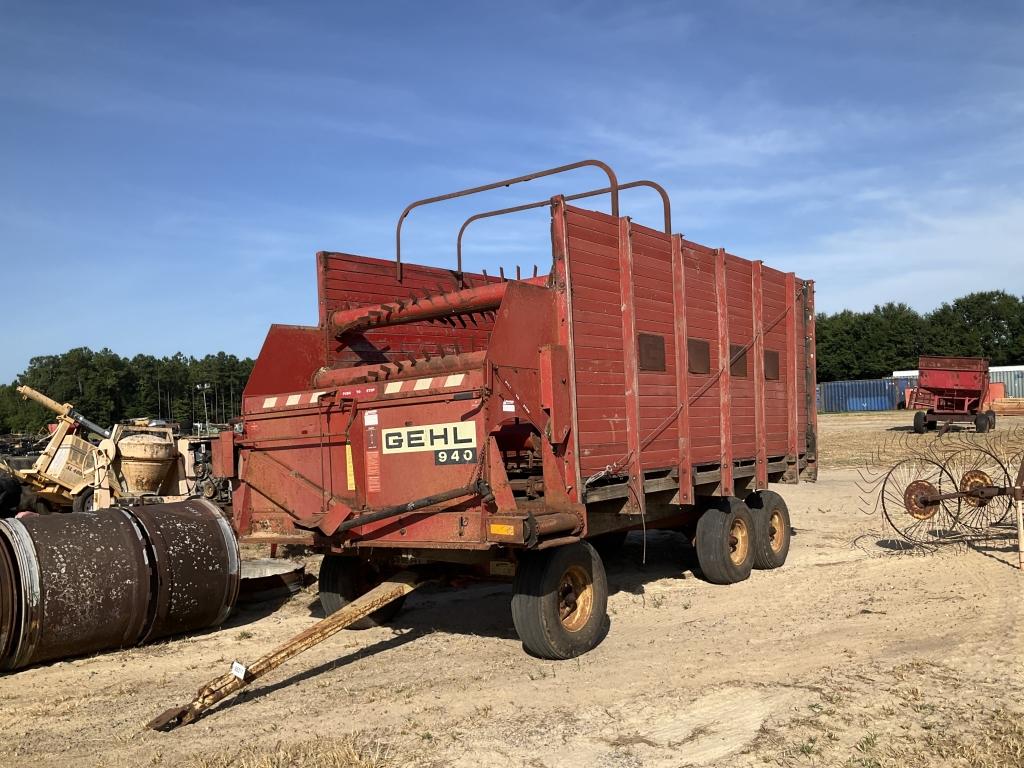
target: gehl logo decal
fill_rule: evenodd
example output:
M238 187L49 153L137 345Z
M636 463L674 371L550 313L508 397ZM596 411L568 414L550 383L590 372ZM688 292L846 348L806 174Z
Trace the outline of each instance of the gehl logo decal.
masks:
M435 465L475 463L477 458L476 424L471 421L385 429L382 432L382 454L396 454L429 451L434 453Z

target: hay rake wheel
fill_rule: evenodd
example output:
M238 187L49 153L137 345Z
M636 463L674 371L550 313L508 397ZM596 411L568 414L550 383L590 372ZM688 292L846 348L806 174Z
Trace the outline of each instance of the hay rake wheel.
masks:
M1003 522L1012 511L1013 499L1008 495L990 497L974 493L980 489L991 487L1007 488L1012 482L1007 468L993 452L980 448L974 447L958 451L945 459L942 466L955 480L954 487L962 496L955 505L954 525L969 534L977 534Z
M956 503L938 497L953 491L956 486L955 480L941 463L927 459L914 458L901 461L894 465L882 482L880 498L883 516L894 531L907 541L918 545L932 545L956 536L955 515Z

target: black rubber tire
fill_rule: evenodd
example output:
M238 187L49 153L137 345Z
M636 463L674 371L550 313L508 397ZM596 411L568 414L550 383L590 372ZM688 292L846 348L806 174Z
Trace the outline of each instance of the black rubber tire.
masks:
M989 417L985 414L977 414L974 420L977 433L982 434L986 433L989 429L990 423Z
M788 556L791 538L791 524L787 505L778 493L768 490L760 490L750 494L745 500L753 519L754 532L753 545L753 568L764 570L779 568L784 564ZM776 542L777 527L772 525L774 517L781 528L781 538Z
M599 644L606 634L608 587L604 566L596 549L586 540L548 550L524 552L520 557L514 581L511 606L513 622L525 649L534 656L555 660L573 658L591 650ZM564 588L570 581L570 575L581 578L589 590L589 612L579 615L580 626L567 627L560 616L560 604Z
M326 615L333 614L383 581L385 576L377 565L356 557L334 554L324 555L319 574L319 598ZM349 629L366 629L386 624L395 618L400 611L405 600L404 596L350 625Z
M753 564L753 523L750 511L744 503L735 497L715 497L697 522L696 549L699 565L705 579L711 583L724 585L740 582L749 577ZM745 554L740 560L734 562L732 535L734 526L742 526L746 537Z
M628 531L622 530L597 535L588 539L589 543L595 548L604 562L611 562L621 557Z
M72 499L72 509L73 513L84 513L92 510L92 501L94 494L94 489L91 487L87 487Z
M988 418L989 422L989 429L994 430L996 426L996 413L991 409L985 412L985 414Z
M919 411L915 413L913 421L913 431L918 434L924 434L927 428L927 421L926 414Z

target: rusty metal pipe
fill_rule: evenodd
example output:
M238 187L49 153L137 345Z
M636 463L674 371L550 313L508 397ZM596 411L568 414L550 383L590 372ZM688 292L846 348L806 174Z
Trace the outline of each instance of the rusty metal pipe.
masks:
M13 555L15 580L0 587L13 593L17 619L5 658L0 659L0 668L10 670L49 660L137 644L145 628L150 595L150 579L145 542L133 519L124 511L117 509L93 513L41 516L0 521L0 538Z
M149 624L139 642L148 642L164 637L223 623L236 601L240 585L240 560L237 540L229 522L214 504L204 499L191 499L182 502L135 506L128 511L141 525L150 548L155 585L149 611Z
M343 522L338 527L336 531L340 532L360 527L367 524L396 517L419 510L432 505L468 496L482 494L482 488L475 484L431 495L402 504L386 507L382 509L364 513Z
M206 500L192 499L185 502L99 510L91 512L0 520L0 669L16 669L40 662L133 645L218 624L224 620L236 600L240 573L237 540L222 512Z
M486 350L465 353L427 358L421 358L398 362L393 362L346 368L323 369L314 374L312 382L313 387L337 387L363 383L373 380L389 380L401 376L410 378L439 375L481 368L486 360Z
M482 219L540 208L551 204L551 199L479 213L467 218L460 228L457 238L457 274L462 275L462 247L463 235L470 224ZM657 191L663 203L664 231L667 235L672 235L671 204L667 191L660 185L655 182L647 180L638 180L617 186L619 191L640 187L649 187ZM582 199L600 195L612 191L612 187L606 187L563 197L567 201Z
M598 167L606 173L612 194L612 216L618 216L619 205L618 196L618 182L614 171L605 163L598 160L590 159L484 185L416 201L408 205L403 211L399 218L396 229L396 279L402 282L401 241L401 233L403 222L412 210L420 206L457 198L554 175L589 166Z
M565 512L557 512L536 517L535 529L537 536L544 536L569 531L574 531L579 527L580 523L579 517L573 513Z

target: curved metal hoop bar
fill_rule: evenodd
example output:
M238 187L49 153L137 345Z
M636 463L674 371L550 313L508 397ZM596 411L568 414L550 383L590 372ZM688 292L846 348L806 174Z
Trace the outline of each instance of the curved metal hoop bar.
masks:
M599 160L590 159L484 185L416 201L408 205L400 215L396 228L396 275L398 282L402 281L401 244L401 233L403 222L412 210L421 206L470 195L562 173L588 166L598 167L607 175L612 196L612 216L618 216L619 207L617 178L610 166Z
M457 272L462 275L462 248L463 236L469 225L476 221L501 215L540 208L550 204L550 199L532 203L474 214L465 220L459 231L457 239ZM640 187L648 187L653 189L660 195L663 204L664 222L664 230L667 235L672 235L671 206L669 197L665 189L655 182L647 180L640 180L618 185L618 191ZM612 191L611 186L564 197L566 201L576 200L601 195Z

